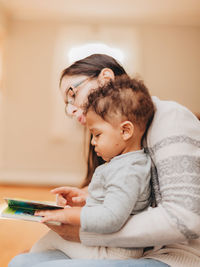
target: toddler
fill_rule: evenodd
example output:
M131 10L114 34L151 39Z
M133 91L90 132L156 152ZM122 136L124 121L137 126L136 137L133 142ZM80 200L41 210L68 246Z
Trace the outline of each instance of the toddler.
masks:
M154 107L148 91L142 81L132 79L127 76L122 76L90 92L88 100L84 107L87 125L92 135L91 143L95 148L97 155L103 158L106 163L96 168L88 189L89 194L83 207L75 207L73 204L73 199L84 198L85 192L79 189L67 187L55 189L53 193L59 193L61 197L66 200L66 204L70 204L72 207L66 207L62 210L37 212L36 215L44 216L43 222L54 220L65 224L80 225L82 231L106 234L119 231L132 215L136 214L144 210L149 206L151 190L150 183L151 159L142 147L142 140L152 120L154 113ZM49 231L47 235L45 236L34 245L31 251L34 252L43 251L49 249L59 249L71 258L88 259L117 259L140 258L144 251L140 248L127 248L93 247L84 246L80 243L70 242L63 239L53 231Z

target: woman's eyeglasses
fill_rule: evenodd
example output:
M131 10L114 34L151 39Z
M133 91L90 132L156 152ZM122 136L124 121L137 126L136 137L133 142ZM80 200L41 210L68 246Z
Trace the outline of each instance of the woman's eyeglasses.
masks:
M66 92L66 98L65 113L68 116L69 115L67 111L68 105L71 104L69 105L74 105L75 101L75 98L78 90L76 89L87 80L89 79L88 77L84 79L85 80L80 81L75 84L71 86L70 86Z

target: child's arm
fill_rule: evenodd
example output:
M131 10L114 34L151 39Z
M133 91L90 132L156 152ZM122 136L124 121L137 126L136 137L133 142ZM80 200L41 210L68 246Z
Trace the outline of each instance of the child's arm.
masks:
M60 222L64 224L68 224L73 225L80 226L80 221L81 207L65 207L67 208L57 210L53 210L37 211L35 213L36 216L44 216L44 217L41 222L43 223L45 222L52 221L56 221Z
M81 209L80 207L85 205L86 199L88 195L87 189L81 189L74 187L61 187L51 190L51 192L57 195L57 204L63 206L68 205L72 207L65 207L64 209L60 210L54 210L36 211L35 214L37 216L44 216L44 217L41 222L46 222L51 221L51 220L60 222L64 224L68 224L78 226L80 226L80 217ZM79 207L74 207L77 206Z
M101 178L106 180L104 187L105 191L105 195L102 204L92 204L92 199L88 199L88 206L87 204L82 208L81 215L81 227L83 231L107 234L119 231L124 224L125 224L133 210L137 213L148 206L149 202L150 190L149 179L150 181L150 167L151 165L150 158L147 159L139 158L135 164L123 164L112 166L109 170L105 169L104 177ZM95 198L95 192L91 190L91 194L93 194L93 198ZM100 193L97 189L97 199ZM99 185L95 184L96 188ZM91 181L95 183L95 180Z

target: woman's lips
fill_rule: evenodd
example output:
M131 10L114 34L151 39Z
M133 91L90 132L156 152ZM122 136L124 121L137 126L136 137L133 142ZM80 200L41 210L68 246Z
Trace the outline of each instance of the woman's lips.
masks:
M85 116L82 115L77 118L80 123L84 125L86 122Z

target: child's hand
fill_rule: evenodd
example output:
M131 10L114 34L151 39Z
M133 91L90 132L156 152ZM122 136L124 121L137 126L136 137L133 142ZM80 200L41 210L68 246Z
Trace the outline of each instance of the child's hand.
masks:
M65 209L53 210L36 211L34 214L34 215L43 217L41 221L42 223L50 221L55 221L60 222L64 224L79 225L80 227L80 218L81 208L79 207L72 207L74 208L68 207L63 208Z
M88 195L87 192L81 189L79 189L75 187L61 187L51 190L52 193L57 194L57 205L59 205L63 206L68 205L72 207L74 206L78 206L80 207L85 205L86 199Z

